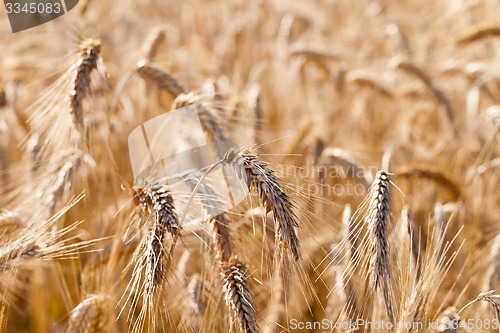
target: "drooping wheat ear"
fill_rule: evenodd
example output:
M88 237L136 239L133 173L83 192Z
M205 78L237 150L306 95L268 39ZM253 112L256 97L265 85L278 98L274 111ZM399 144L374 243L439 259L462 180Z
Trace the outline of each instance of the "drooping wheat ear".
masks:
M469 28L458 38L457 43L460 44L466 44L488 37L496 37L500 36L500 27L497 22L489 22L485 23L483 22Z
M50 169L46 180L49 181L47 190L44 194L49 216L53 215L58 208L58 203L60 203L68 193L71 188L74 184L76 170L81 166L81 162L86 160L90 157L83 155L80 151L72 152L61 154L60 158L51 170Z
M226 262L230 259L233 253L233 246L231 238L230 230L229 225L229 221L226 214L221 214L214 218L210 219L210 222L214 231L214 235L217 251L217 255L216 259Z
M452 127L456 134L457 126L455 118L455 113L451 104L448 98L441 88L435 84L431 78L421 68L414 64L408 61L401 61L397 64L397 68L398 68L405 72L413 75L422 81L431 93L437 103L439 103L444 106L448 120Z
M160 90L167 91L172 97L176 98L180 95L186 92L179 82L169 73L163 70L144 61L140 61L137 65L135 72L144 80L149 83L154 85Z
M340 148L328 148L323 150L322 154L319 160L320 165L341 166L339 167L343 168L346 175L354 179L367 188L369 187L373 180L373 176L362 166L358 162L355 158L351 156L348 152Z
M426 166L420 167L412 167L400 169L395 172L395 176L399 178L420 178L427 179L441 186L447 190L454 200L460 198L462 194L459 186L456 182L447 176L446 173L434 167Z
M154 61L160 47L166 38L166 33L164 27L157 27L149 34L147 38L143 48L142 47L143 53L143 58L147 64Z
M149 197L151 201L152 207L155 214L155 221L161 225L173 236L177 233L179 225L178 222L178 218L176 213L173 199L166 185L154 185L148 192Z
M282 252L289 251L295 261L300 260L300 242L295 232L294 228L299 226L294 210L294 205L289 196L285 193L280 184L281 180L274 174L272 169L264 162L258 160L256 155L247 150L240 150L238 163L242 163L245 170L247 184L249 188L255 190L259 195L261 203L265 208L267 212L272 211L274 217L276 237L277 244Z
M83 102L90 90L91 76L92 71L98 68L100 57L101 41L94 39L86 39L78 45L80 50L79 59L72 80L72 85L69 97L69 110L73 117L73 121L79 131L84 129L83 112Z
M114 330L113 324L114 322L111 306L111 296L104 294L91 294L72 310L69 320L68 333L82 333L105 332L113 332Z
M226 304L231 308L234 319L238 322L241 332L248 333L254 333L259 332L255 316L255 311L250 294L248 281L247 266L235 256L230 259L229 263L223 263L223 271L222 275L223 283L223 291L225 296Z
M289 56L294 58L298 57L302 58L304 63L313 63L327 73L331 72L330 71L330 62L335 62L340 61L345 57L340 54L335 54L329 50L307 47L300 45L296 44L289 47Z
M2 233L10 232L13 230L17 230L23 227L23 224L21 220L17 215L17 214L11 211L5 210L0 210L0 235L2 235Z
M67 210L62 210L52 219L42 225L31 228L26 228L22 230L21 236L9 242L8 245L0 249L0 272L9 270L20 265L29 259L34 258L51 260L61 258L68 258L76 256L81 250L86 249L96 243L95 241L86 241L70 243L63 239L64 236L73 231L78 227L80 223L74 223L55 232L47 232L46 230L56 222ZM74 206L74 203L69 204Z
M438 325L437 328L433 329L431 333L454 333L458 332L460 317L454 307L450 307L443 311L440 315L436 320Z
M0 250L0 272L6 270L10 269L16 261L29 258L40 256L42 252L38 244L34 241L29 241L25 242L16 242L11 245L4 248Z
M348 72L346 78L348 82L353 82L357 84L362 87L366 87L378 92L385 97L392 99L394 97L392 93L385 83L381 82L380 75L373 74L363 70L356 70Z
M167 232L175 237L178 231L179 226L178 217L175 210L173 199L166 185L155 185L146 190L146 204L150 206L149 209L153 211L155 215L155 219L147 237L146 249L145 253L146 261L146 288L148 296L152 296L159 285L161 285L165 277L165 264L166 256L164 242Z
M372 185L370 193L370 201L367 221L370 231L372 249L370 267L370 284L373 289L382 288L386 307L387 314L392 321L394 321L394 314L392 300L389 287L389 280L391 276L391 271L389 257L388 235L387 232L390 213L390 193L389 188L390 180L386 172L381 170L377 174L374 182Z
M214 142L227 142L226 133L226 128L224 120L217 113L212 106L213 104L213 100L203 101L204 97L191 92L187 93L184 93L177 96L172 105L172 110L192 105L196 108L202 126L209 139Z

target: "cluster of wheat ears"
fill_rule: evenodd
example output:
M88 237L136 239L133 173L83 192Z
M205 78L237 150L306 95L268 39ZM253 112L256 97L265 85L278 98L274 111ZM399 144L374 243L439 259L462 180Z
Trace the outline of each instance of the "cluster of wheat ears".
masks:
M426 1L340 0L308 1L103 1L82 1L76 9L54 22L17 34L0 33L0 332L500 332L500 234L500 30L498 1ZM241 184L250 190L246 199L222 214L217 208L220 199L208 176L189 180L187 191L174 190L169 179L151 176L138 182L131 171L127 139L132 130L152 118L185 107L196 110L207 142L231 142L243 148L229 150L211 169L230 163L239 167ZM0 24L7 29L7 18L1 17Z

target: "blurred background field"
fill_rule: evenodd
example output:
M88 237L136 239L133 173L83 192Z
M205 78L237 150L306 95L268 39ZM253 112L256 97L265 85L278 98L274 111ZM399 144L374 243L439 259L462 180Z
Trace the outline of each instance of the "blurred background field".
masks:
M16 232L0 228L0 332L101 332L149 331L215 332L240 331L239 322L224 301L219 263L210 228L201 225L195 233L186 232L173 255L176 266L167 273L167 281L152 318L136 328L142 305L133 306L126 297L139 242L151 225L133 225L134 203L129 189L134 185L126 143L130 132L145 121L198 98L216 113L228 138L242 147L252 147L286 183L283 190L292 198L300 227L295 229L301 243L302 259L290 269L276 260L272 212L259 209L258 199L246 207L238 207L230 216L229 228L237 255L248 267L248 280L257 325L246 332L348 332L342 329L293 329L290 322L347 321L357 318L388 319L383 299L364 302L368 278L362 267L372 252L358 253L350 248L369 246L364 219L368 212L362 209L349 221L348 206L354 214L369 193L377 171L383 168L390 175L392 199L387 232L396 321L433 321L456 317L481 320L481 327L463 326L457 332L495 332L495 326L485 327L484 320L496 320L495 298L485 298L456 313L481 293L500 287L500 4L497 0L379 1L326 0L322 1L201 1L82 1L76 8L55 21L12 35L4 8L0 12L0 211L1 221L18 221ZM71 91L54 82L59 78L71 79L82 38L100 39L100 52L108 77L94 73L92 87L83 101L89 136L77 150L62 135L43 141L52 127L65 126L64 109ZM66 258L34 258L27 252L17 257L14 265L1 262L26 229L51 235L77 221L82 221L60 237L68 244L89 243ZM135 74L123 84L141 60L172 76L186 93L178 96ZM86 318L100 317L99 323L71 326L78 306L93 295L101 305L91 305ZM86 194L55 223L44 222L82 192ZM42 125L30 119L52 98ZM62 170L76 151L85 152L65 175ZM33 158L34 152L46 149L48 160ZM359 223L357 239L348 226ZM421 257L411 260L415 246ZM357 267L350 266L347 252ZM410 212L412 223L403 219Z

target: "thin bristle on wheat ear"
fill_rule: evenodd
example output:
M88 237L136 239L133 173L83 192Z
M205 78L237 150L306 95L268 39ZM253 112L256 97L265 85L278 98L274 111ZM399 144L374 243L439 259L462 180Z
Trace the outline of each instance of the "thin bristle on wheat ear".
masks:
M370 203L367 221L370 231L372 245L372 249L370 267L370 284L373 289L382 288L388 316L393 322L394 318L392 300L390 296L389 281L391 274L389 255L388 237L387 232L390 213L390 193L389 188L390 180L386 172L381 170L377 174L374 182L371 188L370 195Z
M254 333L259 332L257 325L254 311L249 290L247 270L247 266L236 257L232 257L228 263L224 263L222 267L223 290L225 295L225 299L227 304L232 310L233 315L239 324L240 330L245 333Z
M136 72L142 79L154 85L160 90L166 91L174 98L180 95L185 93L186 91L176 79L169 73L159 68L147 63L141 60L137 65Z
M103 332L113 332L112 322L113 324L112 315L110 310L111 302L111 298L109 295L101 294L94 294L90 295L72 310L69 320L68 333L80 333Z
M299 226L296 215L293 211L294 206L288 195L284 192L280 183L280 179L274 174L272 169L264 162L257 160L257 156L246 150L242 150L239 154L239 163L242 163L245 170L247 184L249 188L257 191L261 202L265 208L267 212L272 211L274 216L277 243L281 249L290 251L293 257L296 261L300 259L300 242L295 232L294 228Z
M500 27L497 22L484 23L484 22L473 26L466 30L457 40L457 44L466 44L488 37L496 37L500 36Z
M70 112L73 116L73 120L78 130L82 130L84 128L83 115L83 101L90 91L91 78L91 74L93 70L97 69L100 57L101 41L94 39L85 39L80 45L80 55L72 81L72 87L70 93Z

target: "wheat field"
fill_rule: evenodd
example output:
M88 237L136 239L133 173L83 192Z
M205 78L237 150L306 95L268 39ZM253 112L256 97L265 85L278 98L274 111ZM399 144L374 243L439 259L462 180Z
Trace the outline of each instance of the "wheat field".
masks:
M132 1L82 0L74 10L52 22L13 35L3 8L0 17L0 332L441 332L500 332L500 3L496 0L385 1L381 0L242 1L238 0ZM226 142L234 145L198 173L165 160L164 168L178 168L179 177L160 177L153 172L136 177L134 155L129 153L129 134L150 120L180 111L191 110L199 121L203 138L210 144ZM213 172L235 167L239 187L247 189L244 199L221 211L222 201ZM187 119L159 128L161 154L184 149L183 134L197 135Z

